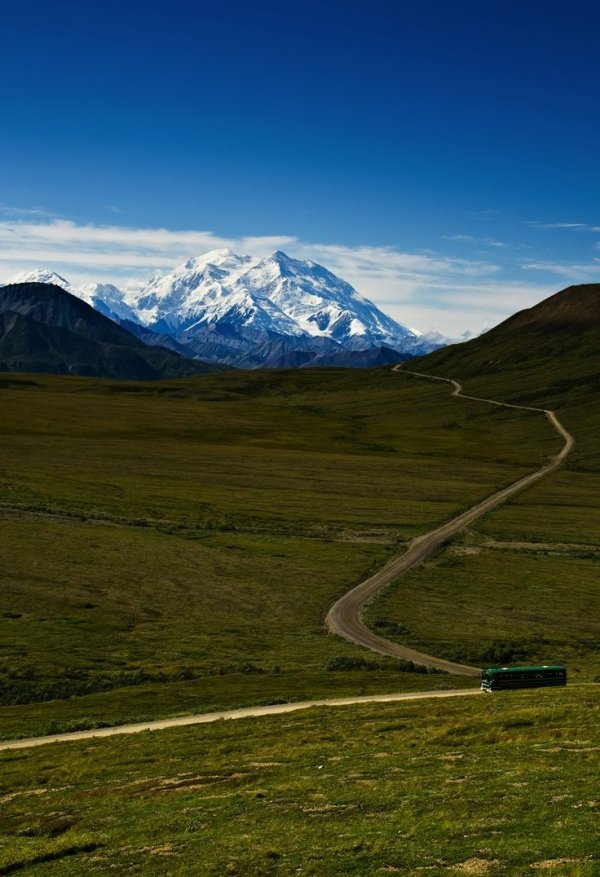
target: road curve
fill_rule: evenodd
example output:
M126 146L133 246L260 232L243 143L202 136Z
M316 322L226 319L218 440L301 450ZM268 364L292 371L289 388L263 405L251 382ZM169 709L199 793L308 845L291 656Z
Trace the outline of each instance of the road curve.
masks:
M553 411L544 409L507 403L463 394L461 385L455 380L414 372L395 365L393 370L450 384L454 387L452 395L473 401L484 402L495 406L519 409L543 413L551 425L564 440L563 448L548 464L491 495L469 509L437 528L411 541L405 554L393 559L380 570L345 594L331 607L326 617L326 625L330 632L339 635L356 644L385 655L433 667L456 675L479 676L481 669L435 657L387 640L368 629L362 621L362 609L372 598L400 576L433 554L441 544L459 533L479 517L493 509L518 492L539 480L561 465L574 446L575 439L560 422Z
M482 693L480 689L473 688L389 694L385 694L296 702L264 706L250 707L146 722L51 735L47 736L0 742L0 751L31 748L58 742L70 742L157 730L161 730L192 725L213 723L222 720L231 720L283 714L320 706L333 707L371 703L382 703L433 698L446 698L476 695Z

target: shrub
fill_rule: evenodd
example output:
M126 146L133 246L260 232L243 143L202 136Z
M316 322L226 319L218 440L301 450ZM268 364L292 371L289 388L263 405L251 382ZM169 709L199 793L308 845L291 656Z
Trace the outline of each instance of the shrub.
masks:
M507 664L527 660L529 657L529 652L523 643L512 641L501 641L494 641L490 646L481 653L481 661L499 665Z
M397 660L392 663L386 663L374 660L369 660L360 657L338 656L328 660L323 668L330 672L343 672L360 670L364 671L389 670L400 672L425 674L433 672L442 672L429 667L413 663L413 661Z

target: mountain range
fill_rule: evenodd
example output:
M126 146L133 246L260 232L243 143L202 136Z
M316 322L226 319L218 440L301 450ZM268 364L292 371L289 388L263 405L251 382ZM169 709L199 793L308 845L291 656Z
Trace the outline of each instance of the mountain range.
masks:
M35 372L148 380L169 377L182 377L215 370L214 366L194 360L187 359L166 348L148 346L112 320L57 285L39 282L11 284L0 288L0 371Z
M179 353L204 360L241 367L285 367L339 365L374 365L426 353L449 342L440 336L425 336L398 323L357 292L351 285L315 262L296 260L279 251L261 259L238 255L223 248L189 260L165 275L157 276L137 291L123 291L110 284L90 284L74 288L65 278L44 270L19 274L10 282L43 282L57 284L85 301L104 315L118 322L147 344L166 346Z

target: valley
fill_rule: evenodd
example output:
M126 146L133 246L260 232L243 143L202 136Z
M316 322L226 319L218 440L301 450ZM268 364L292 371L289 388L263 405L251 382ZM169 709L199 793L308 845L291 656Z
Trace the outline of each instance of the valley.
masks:
M120 722L283 699L456 686L445 677L405 671L395 661L367 654L327 634L322 621L329 606L370 568L378 568L412 538L534 467L541 454L554 452L556 443L544 424L525 412L505 414L506 431L487 423L485 410L463 410L471 435L465 448L455 404L443 387L408 380L383 370L356 375L351 372L224 374L170 384L124 384L72 378L12 378L2 391L6 430L3 437L2 549L5 560L2 594L3 693L2 731L5 738L104 722Z
M600 748L600 219L598 212L598 56L600 5L587 0L290 3L37 0L3 5L0 227L0 877L591 877L600 877L598 756Z
M564 464L484 516L369 603L364 614L369 629L401 646L469 665L562 660L570 667L568 689L480 696L475 677L450 676L362 649L326 632L324 616L339 597L425 534L555 460L564 442L539 412L453 397L445 383L385 369L222 373L149 383L34 375L2 377L2 546L0 726L4 740L181 717L185 727L1 752L7 822L0 874L25 867L34 875L131 867L145 874L186 874L202 854L202 873L251 875L309 873L371 874L373 870L522 874L524 866L588 877L597 865L592 832L598 670L597 411L592 404L598 357L579 355L592 341L584 335L554 340L552 360L529 357L528 368L489 370L485 337L455 351L475 351L470 371L447 349L415 363L420 374L460 375L465 394L535 408L553 408L577 441ZM387 696L391 692L419 698L331 708L318 705L287 715L295 702ZM183 716L220 714L241 706L276 715L193 724ZM532 810L562 827L557 840L525 817ZM405 805L416 782L420 797Z

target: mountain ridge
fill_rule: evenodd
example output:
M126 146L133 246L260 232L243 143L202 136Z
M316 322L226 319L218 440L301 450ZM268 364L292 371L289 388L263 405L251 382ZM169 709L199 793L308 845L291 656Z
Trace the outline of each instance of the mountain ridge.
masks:
M125 326L143 341L154 343L156 335L170 348L194 357L237 367L291 367L292 362L305 367L379 362L377 351L397 351L398 359L425 353L445 343L444 338L423 336L392 319L344 280L313 260L296 260L280 250L262 258L238 255L227 249L218 249L187 260L165 274L155 276L139 290L124 292L109 284L89 284L76 288L63 278L49 271L23 272L14 279L48 279L61 284L105 315ZM389 354L381 352L380 365L388 361Z
M295 260L279 250L261 260L237 255L229 250L216 250L178 266L170 272L149 282L137 296L138 320L149 328L167 326L182 331L198 330L202 326L219 325L222 321L230 325L261 330L279 335L332 337L340 343L363 340L363 346L370 346L372 342L399 342L416 341L417 335L380 311L373 303L363 297L349 284L315 262Z

